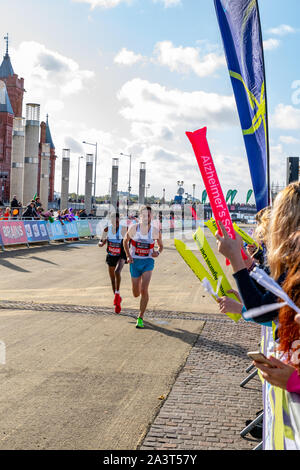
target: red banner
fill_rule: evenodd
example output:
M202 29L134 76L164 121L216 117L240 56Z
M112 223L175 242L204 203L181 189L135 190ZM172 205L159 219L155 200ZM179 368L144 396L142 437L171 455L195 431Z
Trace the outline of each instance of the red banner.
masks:
M2 240L3 245L23 244L27 244L27 238L25 229L24 225L22 221L0 221L0 233Z
M205 127L194 132L185 132L192 145L199 167L208 196L210 203L216 222L221 221L232 239L235 239L235 233L227 205L219 180L206 138L207 128ZM222 234L218 225L218 231L221 236ZM244 259L246 255L243 252Z

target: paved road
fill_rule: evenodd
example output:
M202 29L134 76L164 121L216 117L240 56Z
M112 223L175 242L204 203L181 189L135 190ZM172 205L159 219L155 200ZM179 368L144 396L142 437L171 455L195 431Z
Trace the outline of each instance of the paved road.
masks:
M236 385L239 375L242 379L246 352L260 334L256 330L249 338L225 318L218 314L217 306L203 291L194 275L185 265L170 242L166 242L165 252L158 258L151 285L151 297L145 331L136 330L135 325L138 303L131 295L128 267L124 270L122 285L124 311L119 317L114 314L112 308L112 294L105 264L105 250L100 250L92 240L86 244L77 243L41 248L14 250L0 255L1 288L0 319L0 339L6 343L7 360L5 365L0 365L0 449L127 449L144 448L189 448L189 418L193 419L194 436L198 433L195 446L210 447L209 438L215 440L214 436L202 436L200 427L210 420L210 428L218 428L213 409L224 405L221 392L214 395L213 384L219 381L229 393L236 393ZM164 425L168 425L180 401L182 410L177 443L169 441L170 432L160 426L155 443L153 433L168 411L170 419ZM233 420L234 432L231 437L230 448L241 448L238 436L240 421L250 418L237 400L237 406L230 409L230 414L240 413L239 422ZM215 340L216 354L213 358L212 375L206 375L204 383L199 364L207 372L210 367L212 342L202 344L203 352L199 355L199 340L209 333ZM227 371L239 368L235 381L224 380L224 374L218 375L218 368L224 352ZM212 398L203 414L190 401L192 385L193 399L205 402L208 393ZM260 396L253 396L248 409L253 411L260 406ZM226 448L226 436L218 433L216 448ZM242 337L236 361L235 354L226 354L227 349L235 351L236 344ZM231 332L223 346L221 330ZM193 373L189 364L193 361Z
M106 252L105 248L99 249L96 240L89 242L85 247L80 243L63 244L39 249L33 248L12 251L0 254L1 290L1 298L9 300L26 300L38 302L58 303L81 305L98 305L102 307L111 307L113 299L105 261ZM149 308L153 310L171 310L200 313L218 313L217 306L203 290L195 276L182 260L175 249L172 241L167 240L165 244L165 249L163 253L156 261L156 266L151 283L151 291ZM131 284L128 266L124 266L121 290L124 307L136 309L139 302L131 296ZM212 236L208 233L208 239L211 240L211 245L216 246ZM230 268L225 268L227 275L231 277ZM196 256L198 252L196 245L192 242Z

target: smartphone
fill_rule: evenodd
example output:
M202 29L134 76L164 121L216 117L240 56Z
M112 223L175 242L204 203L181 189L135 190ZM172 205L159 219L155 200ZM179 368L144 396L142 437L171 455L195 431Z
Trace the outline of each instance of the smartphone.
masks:
M276 367L265 355L258 351L254 351L256 352L249 352L247 353L248 357L249 357L255 361L264 364L266 364L273 368L277 368Z

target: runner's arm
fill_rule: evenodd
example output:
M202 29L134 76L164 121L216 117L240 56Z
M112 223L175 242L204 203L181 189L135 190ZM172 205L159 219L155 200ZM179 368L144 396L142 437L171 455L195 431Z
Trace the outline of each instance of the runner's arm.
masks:
M127 261L130 263L133 261L129 250L129 243L130 241L133 237L133 229L136 227L132 226L131 226L124 237L123 242L124 251L125 251L127 257Z
M102 237L101 238L98 244L99 247L103 247L106 243L107 241L107 237L108 227L106 227L103 231Z
M152 257L156 257L160 254L162 253L163 249L162 234L160 230L158 230L158 234L155 237L156 240L158 245L158 250L154 250L152 256Z

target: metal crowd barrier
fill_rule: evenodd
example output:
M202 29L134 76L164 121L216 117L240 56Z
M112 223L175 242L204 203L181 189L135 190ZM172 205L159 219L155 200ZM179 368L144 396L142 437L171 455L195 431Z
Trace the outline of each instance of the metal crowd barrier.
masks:
M262 441L256 446L254 450L300 450L300 395L296 393L290 393L280 388L273 386L264 380L259 372L256 370L239 385L243 386L258 373L262 383L263 411L247 426L241 431L240 435L244 437L258 425L262 424L263 436ZM265 356L271 355L276 349L276 343L274 339L274 333L276 326L274 323L273 327L262 327L262 333L261 350ZM251 366L247 369L247 373L251 371L253 367Z
M52 222L32 219L22 219L0 220L0 243L3 250L8 246L17 245L27 245L35 243L57 241L64 241L83 238L90 238L101 235L106 223L103 219L91 218L80 219L71 222L65 221L62 224L58 219Z

